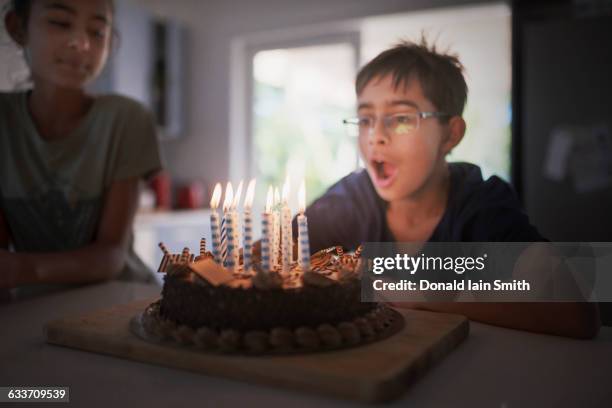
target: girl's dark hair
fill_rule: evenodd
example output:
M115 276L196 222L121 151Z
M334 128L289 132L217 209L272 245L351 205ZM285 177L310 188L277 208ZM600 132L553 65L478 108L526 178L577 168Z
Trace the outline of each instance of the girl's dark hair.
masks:
M32 0L11 0L9 9L15 12L20 19L24 23L28 21L30 13L31 6Z
M31 9L32 4L34 0L10 0L6 5L5 11L11 11L15 12L15 13L22 23L24 28L26 27L29 20ZM115 47L119 41L119 35L113 24L111 26L112 37L111 42L111 48L115 50ZM107 0L110 7L111 13L114 17L115 11L115 7L114 0Z
M33 0L10 0L8 9L14 11L20 19L26 26L29 19L30 12ZM115 9L114 4L114 0L109 0L109 4L111 9L111 13L114 14Z

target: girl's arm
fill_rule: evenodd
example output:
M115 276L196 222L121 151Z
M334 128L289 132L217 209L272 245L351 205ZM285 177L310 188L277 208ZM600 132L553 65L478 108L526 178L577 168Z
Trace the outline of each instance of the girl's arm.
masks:
M138 204L138 177L114 182L106 196L96 237L93 243L77 250L55 253L22 253L8 254L14 258L6 263L12 270L17 286L26 284L39 283L83 283L107 280L117 276L123 268L128 247L128 242L133 220ZM0 259L7 254L0 254Z
M568 302L550 303L538 302L510 303L506 302L494 303L448 302L437 302L415 303L394 303L394 306L441 312L461 314L472 320L494 325L533 332L549 334L586 339L594 338L597 334L601 325L597 303L577 302Z

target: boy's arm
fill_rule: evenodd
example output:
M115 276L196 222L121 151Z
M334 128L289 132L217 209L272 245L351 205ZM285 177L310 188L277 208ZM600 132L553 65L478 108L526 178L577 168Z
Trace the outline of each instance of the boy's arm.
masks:
M545 303L541 302L507 303L509 302L491 303L453 302L428 302L426 303L394 303L394 306L441 312L461 314L472 320L494 325L533 332L557 335L585 339L589 339L596 336L601 325L597 303L573 302Z
M492 302L483 303L461 302L414 302L397 305L402 306L434 311L462 314L473 320L485 323L523 330L579 338L591 338L597 335L601 325L597 303L573 302ZM534 242L523 251L514 264L513 277L527 279L535 286L535 290L550 290L552 281L564 291L552 294L575 300L582 299L573 275L562 260L561 254L550 243L542 242ZM541 298L546 299L548 292L544 291Z
M35 283L85 283L106 280L117 276L124 266L129 236L138 202L138 177L117 181L112 184L106 196L96 237L93 243L77 250L55 253L0 253L0 259L12 256L12 259L3 259L15 278L14 286Z

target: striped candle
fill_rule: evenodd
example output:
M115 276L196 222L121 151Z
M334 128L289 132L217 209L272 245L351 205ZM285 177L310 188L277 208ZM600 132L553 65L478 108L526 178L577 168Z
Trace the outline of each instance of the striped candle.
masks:
M240 215L237 209L241 198L243 187L243 181L241 180L238 185L233 198L232 205L233 216L234 228L234 241L236 246L236 250L238 251L239 245L242 239L241 236L240 219ZM238 265L238 263L235 264Z
M228 182L226 186L223 207L223 217L221 221L221 261L223 265L227 265L228 260L229 256L229 243L230 237L234 245L234 240L233 229L230 233L231 226L228 224L228 214L232 212L233 196L233 191L231 182ZM230 214L229 219L232 219Z
M292 240L291 217L291 212L288 204L284 201L281 211L281 224L282 240L281 244L282 250L282 269L283 273L289 273L292 259Z
M244 230L243 241L243 268L244 272L250 272L252 265L252 220L251 213L250 209L245 209L244 214L244 221L243 226Z
M265 272L269 272L271 268L270 240L271 236L271 214L265 211L262 215L262 229L261 250L261 254L262 270Z
M276 267L279 263L279 258L280 253L279 249L280 245L280 228L279 215L278 211L274 208L271 214L271 228L270 232L271 236L271 256L272 268Z
M307 217L305 215L305 184L303 180L298 191L299 213L297 218L298 226L298 240L299 264L303 272L310 270L310 253L308 231Z
M261 247L261 262L262 270L267 274L271 269L271 249L270 247L272 239L273 229L273 217L271 213L274 199L272 187L270 186L267 193L266 205L262 217L261 226L262 230Z
M309 245L308 230L307 217L302 213L300 213L297 218L298 224L298 232L299 254L299 261L302 271L308 271L310 268L310 252Z
M224 217L226 234L227 244L227 254L224 260L224 266L232 272L234 271L236 264L234 255L236 251L234 239L235 235L233 229L234 225L233 218L233 212L230 210L225 212Z
M219 215L217 212L217 206L218 208L221 201L221 195L223 192L220 183L216 183L213 191L213 195L210 201L210 235L212 236L213 246L213 256L216 263L221 264L222 260L221 255L221 230L219 226ZM206 240L203 244L206 245Z
M254 197L256 179L252 179L249 183L246 191L244 205L243 203L244 213L244 221L243 250L243 271L248 273L251 272L252 264L252 223L251 210Z
M221 262L224 263L227 257L227 228L225 216L221 218L220 233L220 254Z
M218 264L222 264L221 249L221 242L220 238L221 238L219 222L219 215L216 210L213 210L210 215L211 225L212 246L212 250L214 261Z
M272 234L273 234L272 243L272 267L275 268L280 266L281 250L281 233L280 210L280 193L277 187L274 191L273 210L273 215L272 219L273 223Z
M234 232L233 253L232 253L234 269L238 270L240 259L239 242L238 240L239 234L236 233L236 230L238 230L238 218L235 210L232 214L231 225ZM229 246L229 241L228 244Z
M235 257L235 265L238 269L239 262L239 258L240 238L241 234L239 232L240 228L239 227L240 223L239 214L234 208L231 210L232 214L232 220L233 224L232 227L233 233L233 237L235 252L234 251Z
M280 218L281 216L281 230L282 238L281 236L282 255L282 269L283 273L289 273L293 256L293 243L292 238L291 215L291 211L289 207L290 179L288 174L282 189L282 201Z

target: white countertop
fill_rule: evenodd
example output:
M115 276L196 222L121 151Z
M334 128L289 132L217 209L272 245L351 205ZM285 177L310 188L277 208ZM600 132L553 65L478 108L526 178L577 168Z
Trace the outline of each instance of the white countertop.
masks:
M180 226L199 226L203 224L208 225L210 217L211 211L210 209L198 209L196 210L184 210L162 211L140 212L137 213L134 220L134 225L136 229L152 227L160 227L169 226L173 227Z
M94 310L159 295L159 286L117 282L83 287L82 288L6 305L0 305L0 386L70 386L70 407L110 407L133 406L154 407L239 406L243 405L297 407L355 406L353 403L292 391L254 385L167 368L45 344L42 329L44 323L58 318L77 315ZM596 340L585 341L533 334L471 322L471 331L467 340L423 377L410 387L402 398L386 406L439 407L443 406L456 407L608 407L612 407L612 388L609 381L612 368L612 327L603 328Z

